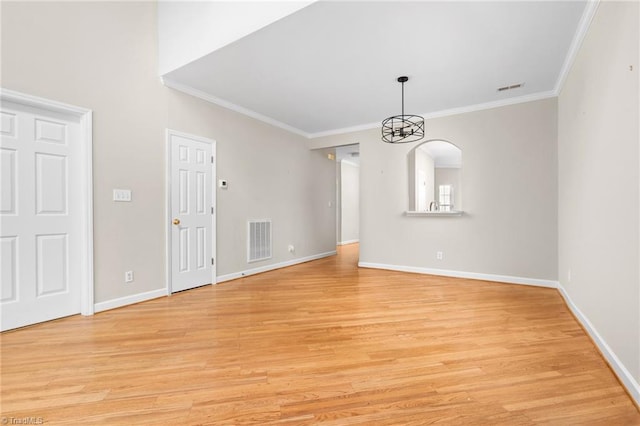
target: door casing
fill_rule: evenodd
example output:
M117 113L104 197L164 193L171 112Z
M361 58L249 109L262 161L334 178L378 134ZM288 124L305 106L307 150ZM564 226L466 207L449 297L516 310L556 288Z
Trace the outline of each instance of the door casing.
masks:
M94 315L94 277L93 222L93 183L92 160L92 110L26 94L0 87L0 102L10 102L57 113L72 117L80 121L81 135L81 140L79 145L80 173L82 177L79 198L83 213L78 228L82 250L80 259L73 259L80 264L80 287L81 291L80 314L85 315Z

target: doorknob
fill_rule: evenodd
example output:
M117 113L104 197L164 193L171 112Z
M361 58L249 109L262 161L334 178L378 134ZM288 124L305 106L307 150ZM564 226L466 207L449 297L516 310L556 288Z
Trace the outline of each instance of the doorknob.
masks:
M173 223L174 225L178 225L180 224L180 220L176 218L177 219L173 219Z

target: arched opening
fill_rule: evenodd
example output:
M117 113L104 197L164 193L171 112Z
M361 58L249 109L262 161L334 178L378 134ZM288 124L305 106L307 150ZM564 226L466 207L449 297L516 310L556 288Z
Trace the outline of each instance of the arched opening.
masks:
M422 212L453 212L462 210L461 176L462 160L462 150L450 142L438 139L426 141L412 149L408 154L409 172L409 211Z

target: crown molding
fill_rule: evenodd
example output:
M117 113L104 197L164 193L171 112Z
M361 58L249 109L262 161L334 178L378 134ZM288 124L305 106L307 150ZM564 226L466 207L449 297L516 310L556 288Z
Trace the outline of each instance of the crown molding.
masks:
M426 119L431 119L490 109L551 98L558 96L554 91L545 91L517 97L504 99L478 104L455 108L428 113L420 114ZM378 128L381 126L380 122L376 122L367 124L308 134L310 139L337 135Z
M165 86L206 101L255 119L290 132L304 137L308 139L311 136L306 132L254 111L232 103L223 99L216 97L203 91L161 76L161 81Z
M589 27L600 3L600 0L591 0L587 2L584 11L566 57L553 90L557 97L562 89L565 81L570 71L588 31Z
M200 90L167 78L161 78L162 82L165 86L193 96L258 120L271 125L304 137L308 139L312 139L380 128L380 122L377 122L320 132L314 133L308 133L302 130L286 124L254 111L240 106L214 96ZM421 114L426 119L431 119L472 112L535 101L550 98L558 96L555 91L545 91L522 96L494 101L462 107Z
M425 119L431 119L490 109L550 98L557 97L560 93L590 26L601 0L588 0L565 59L553 89L549 91L540 92L522 96L455 108L422 114ZM258 120L309 139L313 139L375 129L380 127L380 122L370 123L325 131L310 133L281 122L272 118L217 97L200 90L166 78L161 78L162 82L166 86Z

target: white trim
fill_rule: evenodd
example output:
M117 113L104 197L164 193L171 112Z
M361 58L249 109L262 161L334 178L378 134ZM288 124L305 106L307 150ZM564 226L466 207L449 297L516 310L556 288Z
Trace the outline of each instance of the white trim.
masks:
M308 139L312 139L373 129L380 127L380 122L371 123L349 127L313 133L309 133L254 111L232 103L209 94L205 92L187 85L179 83L167 78L162 78L163 84L168 87L242 114L271 125L304 137ZM429 119L449 116L501 107L556 97L557 91L545 91L522 96L504 99L478 104L428 113L422 114L425 119Z
M522 96L504 99L478 104L438 111L429 113L421 114L425 119L430 119L449 116L501 107L540 100L556 97L557 93L554 91L545 91ZM380 122L366 124L350 127L308 134L308 138L313 139L328 136L343 134L372 129L380 128Z
M282 268L319 259L338 254L336 250L327 252L287 261L274 264L267 265L238 272L222 275L217 277L217 283L228 281L260 273Z
M171 226L172 217L171 204L171 154L170 131L167 127L165 130L165 290L167 294L171 294L171 278L172 270L171 261L172 257L171 236L172 231Z
M37 108L45 108L49 110L65 114L71 114L81 119L86 114L91 112L92 110L72 105L35 96L3 88L0 88L0 96L3 101L16 103Z
M464 211L456 210L452 210L448 211L404 211L405 216L410 217L449 217L462 216L464 213Z
M560 92L573 64L601 0L588 0L568 52L553 89L549 91L539 92L521 96L433 112L422 114L425 119L437 118L484 110L550 98L557 97ZM284 123L254 111L232 103L209 94L203 91L167 78L161 78L164 85L174 89L237 112L310 139L343 134L379 128L380 122L371 123L324 131L312 133L307 132Z
M624 386L636 403L640 406L640 385L612 350L590 321L573 302L563 286L556 281L497 275L444 270L427 268L381 264L365 262L359 262L359 267L371 268L433 275L475 279L515 284L519 284L558 289L559 292L572 312L585 329Z
M359 243L359 239L352 239L354 240L350 240L337 242L337 245L346 245L350 244Z
M599 5L600 0L589 0L586 5L579 23L578 28L575 34L555 85L553 92L558 96L571 69L590 26L590 25Z
M244 107L232 103L223 99L219 98L200 90L164 77L162 77L161 80L165 86L201 99L225 108L253 118L268 124L296 134L309 138L309 134L301 130L264 115Z
M217 143L214 139L212 142L211 152L213 157L212 168L212 182L211 201L213 210L212 219L212 231L211 256L213 260L212 271L212 285L216 285L216 280L218 264L217 253L217 217L218 213L217 198Z
M634 378L596 329L590 321L574 303L565 289L562 284L558 284L558 290L569 308L590 336L619 379L625 387L637 405L640 405L640 384Z
M217 217L218 212L216 201L216 184L217 178L216 171L217 160L216 141L208 138L194 135L166 128L165 133L165 219L166 226L165 229L165 290L166 294L171 294L172 270L171 271L172 253L171 238L172 230L171 199L171 136L177 136L205 143L211 144L212 155L215 160L211 163L212 171L212 179L211 183L212 193L212 205L215 213L211 215L212 219L211 255L215 262L217 256L216 243ZM215 286L216 282L217 261L212 267L211 283Z
M118 298L103 302L95 303L94 308L96 313L121 307L161 297L167 296L167 290L164 288Z
M359 267L389 270L404 272L424 274L479 280L515 284L535 286L539 287L554 288L558 287L558 281L521 277L488 274L460 271L445 270L439 269L398 265L382 264L366 262L358 262Z
M83 249L80 261L81 269L81 287L80 314L85 315L92 315L94 311L94 268L93 231L93 171L92 148L93 144L92 131L92 110L26 94L0 87L0 101L14 103L56 112L72 116L79 119L82 135L81 148L83 182L80 195L83 212L81 227L83 231L81 236Z
M83 116L81 120L81 128L84 135L84 159L83 163L84 181L84 197L87 202L84 204L85 212L83 219L82 217L85 233L84 251L80 260L83 268L82 275L86 283L81 286L81 314L87 316L94 314L94 266L93 219L93 152L92 148L93 144L92 133L92 111L88 110Z

